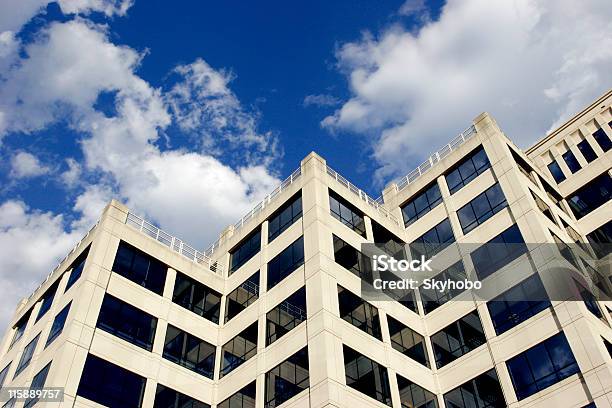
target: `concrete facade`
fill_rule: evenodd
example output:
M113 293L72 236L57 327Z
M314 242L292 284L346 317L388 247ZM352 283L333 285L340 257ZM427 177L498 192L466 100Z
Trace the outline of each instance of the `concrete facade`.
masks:
M0 346L0 370L9 367L4 386L29 386L35 374L51 361L46 387L65 387L65 400L61 403L38 402L37 406L94 407L99 405L76 394L88 352L147 378L142 407L153 407L158 382L214 407L252 381L256 380L256 407L263 408L265 373L307 345L309 356L309 387L286 402L281 407L383 407L387 406L346 385L343 344L387 368L393 408L402 408L396 373L436 395L438 407L445 407L444 394L491 368L495 368L507 407L582 407L594 402L597 408L612 408L612 359L602 339L612 343L612 305L600 303L603 319L596 318L582 302L553 301L551 307L497 336L486 305L466 292L426 315L417 294L418 314L393 301L369 302L379 309L382 342L339 317L338 285L360 295L361 279L334 261L333 234L357 249L362 243L373 242L372 220L408 244L448 217L457 243L484 243L515 223L527 243L555 242L552 232L567 244L576 242L562 223L570 226L585 243L586 235L612 219L612 205L609 201L578 221L564 199L557 204L547 195L543 179L563 198L612 168L612 151L603 152L591 134L601 128L612 140L612 90L524 153L506 137L490 114L481 114L474 120L472 133L459 144L430 162L431 167L406 182L389 185L383 192L384 203L371 199L328 167L325 160L313 152L302 161L298 172L245 220L225 230L208 255L216 265L188 258L169 247L158 235L145 234L128 223L129 209L114 200L107 206L97 225L34 293L20 303ZM392 348L386 316L394 318L425 337L429 362L436 360L428 337L473 310L477 310L488 342L440 369L425 367ZM581 371L519 402L506 363L511 358L563 330ZM153 347L150 352L95 327L106 292L158 318ZM216 346L214 379L209 379L163 358L164 338L169 323ZM169 266L162 297L111 271L120 241L127 242ZM171 299L177 270L222 294L220 324L216 324L175 304ZM307 320L266 348L266 313L296 290L306 286ZM509 205L469 233L464 235L456 211L498 181ZM222 346L255 321L258 325L257 354L226 376L219 378ZM444 174L481 144L492 166L454 194L450 194ZM304 239L304 264L267 292L267 263L302 235ZM260 298L224 325L226 296L258 270L260 274ZM405 228L400 207L433 182L437 182L444 202ZM40 341L29 366L13 379L15 367L25 346L41 332L44 341L55 315L72 301L63 332L47 349ZM268 218L300 189L302 196L302 217L268 244ZM367 236L359 235L330 215L329 188L363 212ZM229 276L230 250L261 225L261 250ZM563 149L572 149L583 168L574 174L563 164L567 179L557 186L548 172L547 163L563 154ZM74 259L90 245L82 276L67 292L63 292ZM58 280L59 285L50 310L38 322L33 321L41 305L40 296ZM31 309L31 315L22 338L9 348L18 321ZM575 145L586 138L598 157L588 164ZM548 205L556 223L543 214L532 194ZM528 174L522 172L514 157L518 156L532 167ZM461 254L467 270L472 262L468 254Z

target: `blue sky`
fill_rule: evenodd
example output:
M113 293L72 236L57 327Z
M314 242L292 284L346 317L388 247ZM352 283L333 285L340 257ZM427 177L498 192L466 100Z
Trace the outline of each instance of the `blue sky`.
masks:
M481 111L491 111L507 134L523 148L543 136L611 86L612 57L612 11L607 0L510 0L502 3L483 0L314 1L290 4L286 2L186 1L167 3L158 0L13 0L0 5L0 285L12 296L0 312L0 324L20 296L27 295L95 221L106 202L115 197L172 233L201 248L212 242L223 227L235 221L288 175L311 150L317 151L338 171L376 198L386 183L406 173L464 129Z

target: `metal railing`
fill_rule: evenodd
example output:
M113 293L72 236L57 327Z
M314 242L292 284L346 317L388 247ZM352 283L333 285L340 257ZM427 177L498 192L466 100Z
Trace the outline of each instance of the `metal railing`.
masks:
M47 281L61 266L81 245L98 225L100 221L99 219L78 242L72 249L53 269L47 276L39 286L32 292L28 298L28 301Z
M381 203L367 195L368 194L358 188L330 167L326 165L326 170L328 175L346 188L360 199L369 205L377 210L383 217L387 218L397 225L400 225L398 219L387 210Z
M223 267L209 257L184 242L180 239L169 234L142 218L132 213L128 213L125 223L133 227L142 233L152 238L176 252L196 263L205 265L213 272L220 274L223 272Z
M418 179L423 174L428 171L438 163L442 159L448 155L472 137L477 132L473 124L456 137L450 142L432 155L424 162L415 169L397 181L396 182L398 191L402 190L411 183ZM377 202L382 203L382 197L376 200Z
M283 181L269 194L237 222L234 225L234 232L236 232L242 228L245 224L273 202L281 192L285 191L289 186L301 176L301 167L299 167L288 177ZM219 238L204 251L205 256L211 257L221 244L221 240Z

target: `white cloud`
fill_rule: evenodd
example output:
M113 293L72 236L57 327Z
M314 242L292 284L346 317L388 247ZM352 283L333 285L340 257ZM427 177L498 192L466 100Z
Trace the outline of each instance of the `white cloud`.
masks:
M314 95L308 95L304 98L303 105L305 107L313 106L326 107L336 106L340 104L341 100L333 95L325 94L318 94Z
M68 158L65 160L68 167L69 168L60 174L60 179L64 184L68 188L72 188L76 186L80 181L82 173L82 168L80 164L73 158Z
M30 153L21 151L11 157L11 171L10 176L19 179L35 177L49 173L49 167L42 165L37 157Z
M395 25L376 38L366 34L361 41L344 44L338 51L339 67L348 75L353 96L331 116L324 119L322 125L330 129L341 129L366 134L372 138L373 155L380 165L378 172L379 180L404 174L432 151L443 145L464 129L476 115L485 110L491 112L508 135L522 146L530 144L601 94L612 84L612 11L607 0L589 0L578 2L567 0L515 0L503 2L493 2L486 0L449 0L437 21L430 22L413 34Z
M0 286L2 290L2 301L0 305L0 330L7 326L8 322L21 298L30 294L32 290L40 284L44 278L52 269L68 252L84 232L79 230L65 231L62 216L30 209L24 202L9 199L0 205Z

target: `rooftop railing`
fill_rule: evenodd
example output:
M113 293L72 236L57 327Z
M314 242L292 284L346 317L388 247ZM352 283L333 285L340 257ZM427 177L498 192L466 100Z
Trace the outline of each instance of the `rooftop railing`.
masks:
M253 218L276 199L280 193L284 191L295 181L301 176L301 167L299 167L269 194L237 222L234 225L234 232L236 232L242 228L249 220ZM211 257L221 244L221 240L218 239L204 251L206 256Z
M128 213L125 223L133 227L142 233L152 238L176 252L196 263L205 265L214 273L222 274L223 267L206 255L187 244L180 239L169 234L142 218L132 213Z
M361 200L377 210L383 217L387 218L397 225L400 225L398 219L389 212L381 203L367 195L365 192L358 188L330 167L326 165L327 174L349 190L351 192Z
M473 124L456 137L450 142L432 155L424 162L415 169L400 179L396 181L398 191L402 190L411 183L417 180L422 175L428 171L433 167L441 160L459 147L473 136L477 132ZM382 197L376 200L377 202L382 203Z

